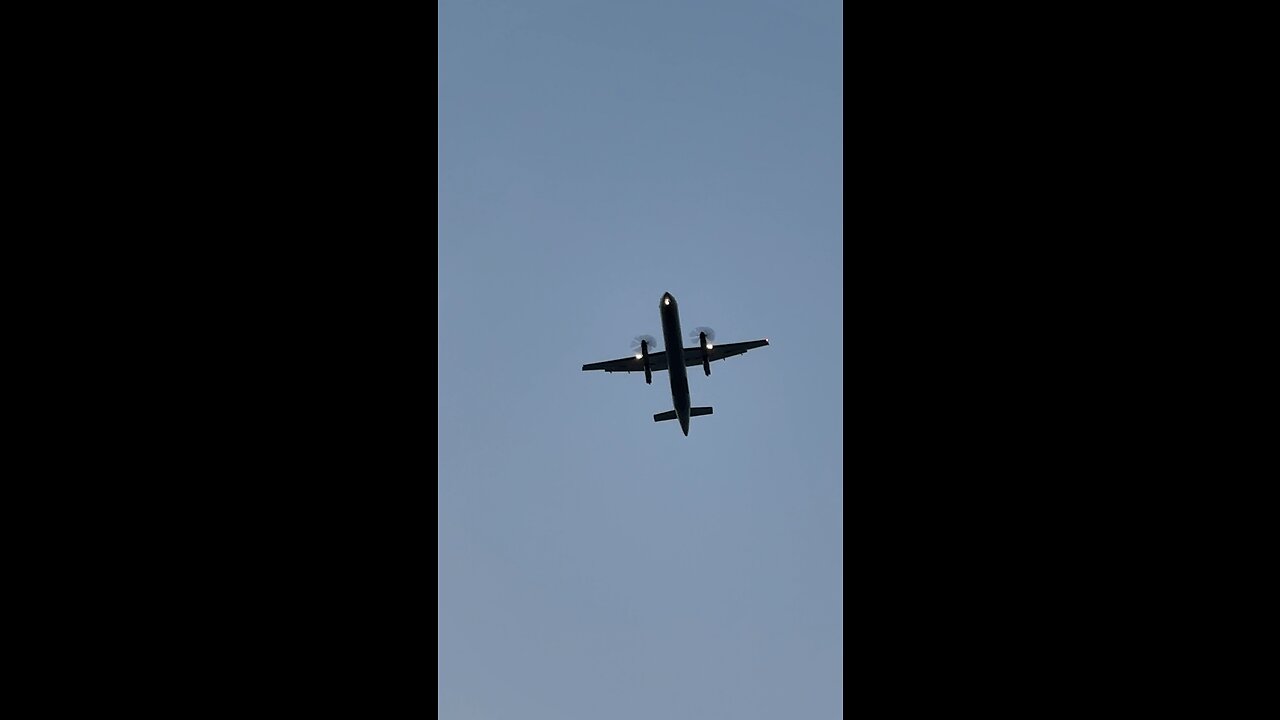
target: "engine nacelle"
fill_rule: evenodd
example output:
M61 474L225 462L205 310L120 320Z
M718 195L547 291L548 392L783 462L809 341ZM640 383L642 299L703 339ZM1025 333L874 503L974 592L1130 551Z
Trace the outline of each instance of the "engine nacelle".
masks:
M645 372L646 384L652 384L652 375L650 363L648 357L647 341L642 341L641 344L644 372Z
M711 373L709 362L709 351L710 347L708 343L706 333L704 332L699 332L700 344L702 351L703 365L705 375L709 377Z

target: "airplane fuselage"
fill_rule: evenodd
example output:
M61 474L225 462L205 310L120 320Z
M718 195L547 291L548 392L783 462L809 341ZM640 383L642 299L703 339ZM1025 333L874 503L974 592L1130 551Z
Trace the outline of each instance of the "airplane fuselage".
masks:
M690 394L683 347L684 341L681 331L677 302L670 293L664 293L659 305L663 331L665 351L667 355L667 365L674 408L683 432L687 437L690 421Z

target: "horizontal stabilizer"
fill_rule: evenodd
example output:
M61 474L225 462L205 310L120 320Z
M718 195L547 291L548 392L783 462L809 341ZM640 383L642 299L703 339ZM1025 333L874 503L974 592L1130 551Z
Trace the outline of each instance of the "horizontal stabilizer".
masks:
M690 417L694 417L713 414L713 407L692 407L690 410ZM654 415L654 421L658 422L676 419L677 415L675 410L659 413Z

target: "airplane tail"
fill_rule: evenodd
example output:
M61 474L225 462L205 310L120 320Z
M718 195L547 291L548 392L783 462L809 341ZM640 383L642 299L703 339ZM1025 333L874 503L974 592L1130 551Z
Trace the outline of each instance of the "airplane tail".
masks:
M690 408L690 416L694 417L713 414L713 407L694 407ZM660 413L654 415L654 421L659 422L677 419L676 411L673 410Z

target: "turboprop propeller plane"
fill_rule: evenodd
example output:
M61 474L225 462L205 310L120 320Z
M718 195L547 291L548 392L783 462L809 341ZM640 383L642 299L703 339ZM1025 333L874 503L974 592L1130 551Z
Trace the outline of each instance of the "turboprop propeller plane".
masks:
M770 345L767 339L736 343L714 345L715 333L710 328L698 327L689 335L699 341L696 347L683 347L677 301L668 291L661 297L659 307L666 351L655 351L656 340L650 336L640 336L633 342L634 356L620 359L582 365L582 371L601 370L608 372L645 372L646 383L652 384L652 372L669 370L670 382L674 409L653 415L655 423L678 418L685 437L689 431L689 421L691 417L713 414L713 407L691 407L686 367L702 365L706 377L711 375L710 363L736 355L744 354L749 350Z

